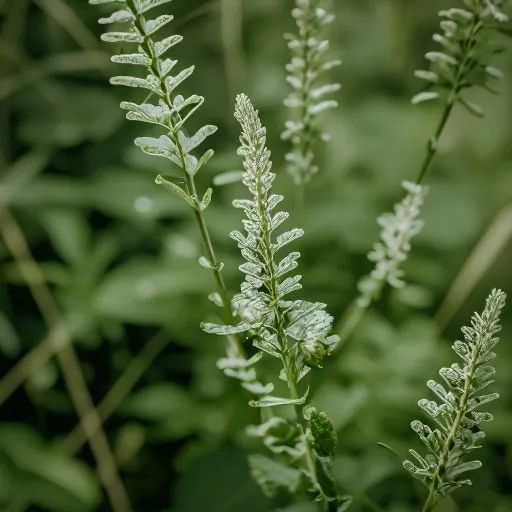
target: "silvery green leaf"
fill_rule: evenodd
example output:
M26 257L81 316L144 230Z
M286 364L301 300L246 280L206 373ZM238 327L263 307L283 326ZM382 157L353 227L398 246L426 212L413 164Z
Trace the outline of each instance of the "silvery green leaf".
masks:
M485 70L488 74L494 78L502 79L504 78L504 74L502 70L493 66L487 66L486 65Z
M414 73L415 76L426 81L433 83L439 83L440 79L438 74L433 71L425 70L416 70Z
M135 6L138 13L142 14L152 9L157 7L171 2L173 0L134 0Z
M278 289L280 297L284 297L284 296L293 292L301 289L303 287L300 283L302 276L298 275L296 276L287 278L282 282L278 285Z
M140 78L136 77L126 76L115 76L110 79L110 83L113 85L120 85L128 87L137 88L141 88L146 89L160 96L164 95L159 84L154 77L149 76L145 79Z
M449 474L449 478L453 478L465 472L474 470L482 468L482 462L478 460L473 461L467 462L459 464L450 468Z
M155 179L155 183L162 186L173 193L188 204L188 205L194 209L198 208L197 207L196 203L192 197L179 186L172 182L165 179L160 175Z
M470 100L466 99L459 95L457 99L469 112L478 117L485 117L485 114L483 110L479 105L475 103Z
M271 383L264 385L258 382L245 382L241 384L243 388L250 392L251 394L256 395L265 395L273 392L274 387Z
M121 23L130 22L135 19L134 15L128 10L124 9L117 11L112 14L108 17L104 18L100 18L98 21L99 24L108 24Z
M125 54L113 55L110 60L115 63L121 64L125 64L138 65L148 67L151 63L151 59L146 55L142 53L137 53L133 54Z
M457 65L458 63L457 59L450 55L446 53L442 52L428 52L425 56L427 60L437 63L444 63L453 66Z
M299 252L293 252L280 261L277 267L276 274L277 277L280 277L289 272L295 270L298 266L297 260L301 257Z
M291 230L286 232L285 232L278 236L277 236L276 240L274 244L274 248L276 251L280 249L286 245L300 238L304 235L304 231L299 228L295 228Z
M248 360L246 359L229 357L231 358L221 358L217 363L218 368L222 370L229 368L247 368L255 364L260 361L263 355L261 352L258 352Z
M289 213L287 212L282 211L277 213L271 218L270 225L270 230L273 231L276 229L284 222L289 218Z
M311 91L311 97L314 99L318 99L326 95L331 94L337 92L341 89L341 85L336 83L334 84L329 84L322 86L316 88ZM335 102L335 103L337 107L337 103Z
M193 74L195 66L191 66L181 71L178 75L174 76L167 77L166 81L168 92L173 92L180 84Z
M92 5L98 5L110 3L120 3L125 4L125 0L89 0L89 4Z
M208 125L201 127L191 138L184 136L183 132L179 132L179 138L183 148L184 152L189 153L201 144L210 136L217 132L218 128L212 125Z
M159 16L155 19L146 21L144 23L144 31L146 36L150 36L172 21L175 17L171 15L166 14Z
M132 43L142 43L145 38L136 32L108 32L101 35L101 39L106 42L110 42L115 43L119 42Z
M169 49L182 42L184 36L178 35L172 35L167 37L161 41L155 43L155 53L158 58L162 57Z
M158 105L158 106L146 103L140 105L130 102L122 102L120 106L123 110L127 110L128 112L126 116L128 120L138 121L148 123L160 125L167 128L167 121L171 113L167 107Z
M226 336L224 335L236 334L246 332L250 330L251 326L248 324L243 323L236 326L222 325L213 324L209 323L202 323L201 326L202 330L210 334L221 335Z
M338 102L334 100L328 100L312 104L308 107L308 111L313 115L318 115L323 112L329 109L334 109L338 107Z
M202 211L206 210L206 209L209 205L211 201L212 193L213 192L212 188L208 188L203 197L199 205L199 209Z
M165 78L172 70L176 65L179 61L168 58L166 59L160 60L160 72L162 77Z
M208 294L208 299L212 302L217 306L220 307L224 307L224 304L222 298L219 293L215 292Z
M250 407L261 408L272 407L288 405L301 405L305 403L309 390L309 388L302 397L295 399L288 398L284 397L265 396L257 400L253 400L249 402Z
M163 157L169 159L177 165L181 167L182 163L177 153L176 147L169 137L163 135L157 139L149 137L140 137L134 140L136 145L142 149L142 151L150 155Z

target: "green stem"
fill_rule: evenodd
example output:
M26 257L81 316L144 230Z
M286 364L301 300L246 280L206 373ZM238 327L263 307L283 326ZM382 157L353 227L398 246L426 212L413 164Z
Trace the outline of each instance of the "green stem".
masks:
M227 323L232 323L234 316L232 311L230 298L223 277L220 264L217 260L208 228L202 211L194 207L194 215L206 255L211 265L213 275L217 285L218 292L221 297ZM169 122L169 133L178 150L187 191L192 198L198 198L194 177L186 172L186 155L177 134L178 130L174 126L181 126L182 120L180 114L175 112L173 120ZM141 44L145 52L151 59L150 72L158 79L168 107L172 109L174 104L172 95L168 88L166 81L161 72L160 61L155 53L153 40L148 36L144 35L144 40ZM240 341L236 335L227 335L230 355L239 358L245 358L245 353ZM127 5L135 16L134 23L140 33L145 34L141 17L134 5L133 0L127 0Z
M217 285L218 291L221 297L227 322L232 323L234 319L229 294L227 290L221 270L221 266L217 259L207 225L202 211L197 208L194 211L194 215L199 231L205 252L212 268L212 272ZM234 357L240 358L244 357L244 351L238 338L234 335L227 335L229 345ZM187 187L189 192L192 197L198 197L194 178L184 171ZM181 145L177 140L177 144L182 160L183 165L185 169L185 157Z
M448 120L462 88L462 81L465 76L470 60L471 50L475 47L476 37L481 28L481 21L478 15L475 13L470 29L468 38L465 43L463 50L463 57L460 62L456 72L452 87L437 128L433 137L429 140L426 153L417 181L418 185L422 182L432 164L434 158L438 152L439 140L444 131Z
M448 101L445 106L444 110L434 136L428 141L427 150L417 181L420 185L431 166L434 159L438 151L439 140L445 128L453 108L455 102Z

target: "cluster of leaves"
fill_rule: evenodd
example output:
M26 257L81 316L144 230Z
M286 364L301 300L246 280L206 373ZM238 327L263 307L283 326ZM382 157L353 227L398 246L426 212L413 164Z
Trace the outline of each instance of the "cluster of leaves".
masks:
M494 289L488 297L482 314L475 313L471 319L471 326L461 328L465 341L456 341L452 348L462 361L462 365L456 362L448 368L442 368L439 373L445 383L444 385L430 379L426 384L441 402L423 399L417 403L433 420L435 424L434 429L418 420L412 422L411 427L418 435L429 451L424 457L414 450L409 450L415 459L415 463L408 460L404 462L405 469L425 484L429 489L429 496L424 510L430 511L440 498L465 485L471 485L471 480L459 478L464 472L480 468L482 464L479 460L468 461L464 460L473 450L478 449L485 434L480 428L481 423L492 421L493 417L490 413L477 410L482 406L498 398L498 393L481 394L482 390L491 384L495 369L489 364L496 356L494 349L499 340L497 335L501 330L500 315L505 305L506 294L502 291Z
M340 60L328 60L325 55L329 48L329 41L321 39L324 27L334 21L334 15L326 10L325 0L296 0L296 6L292 12L297 25L298 34L287 34L288 46L293 56L286 68L288 73L287 80L293 89L283 104L294 114L293 119L287 121L282 136L282 140L290 140L293 149L286 155L289 172L297 185L307 183L318 170L315 155L315 143L319 140L328 141L330 136L318 127L318 116L327 110L338 107L337 101L325 97L340 90L340 83L324 83L324 75L331 69L341 64Z
M145 13L173 0L90 0L90 4L102 4L109 3L122 4L123 8L106 17L99 20L99 24L129 24L126 32L107 32L101 36L103 41L114 43L129 43L137 45L137 53L113 55L111 60L116 63L142 67L146 69L149 74L144 78L133 76L116 76L110 79L111 84L144 89L158 99L158 104L125 102L121 103L121 108L127 111L126 119L162 126L167 133L158 138L140 137L135 140L135 144L148 154L166 158L183 170L183 176L166 179L160 176L156 181L176 194L195 210L205 210L210 203L212 190L208 189L202 198L199 198L191 180L213 155L213 150L206 151L199 159L192 154L206 139L217 131L217 127L210 125L203 126L190 137L186 135L185 124L204 102L204 97L196 95L185 97L177 93L177 89L194 71L194 66L187 67L174 75L171 74L179 61L164 57L168 51L183 40L182 35L171 35L157 42L153 36L175 18L169 14L164 14L152 19L146 19Z
M460 103L476 116L483 116L482 108L463 95L464 91L474 86L480 86L495 93L492 81L503 76L502 72L489 64L490 59L499 50L490 34L498 29L500 24L508 21L508 17L502 10L504 0L464 0L464 8L454 8L440 11L441 23L441 33L434 34L433 39L442 47L440 51L431 51L426 54L426 58L431 64L429 70L419 70L415 73L417 77L428 82L427 90L416 95L412 101L418 103L437 99L444 95L444 100L449 105Z

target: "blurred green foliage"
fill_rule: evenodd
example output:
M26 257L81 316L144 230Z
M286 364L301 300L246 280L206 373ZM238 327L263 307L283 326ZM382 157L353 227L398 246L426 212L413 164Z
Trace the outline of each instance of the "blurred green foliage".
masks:
M255 418L237 384L227 380L214 364L225 348L221 341L202 334L198 323L215 317L205 295L213 288L208 272L197 265L201 245L184 204L152 183L156 173L166 170L131 145L137 128L124 121L118 106L122 92L108 86L109 59L98 38L97 11L81 0L3 0L0 5L2 31L0 41L0 201L9 203L55 295L78 352L92 397L98 404L111 389L115 405L104 425L135 510L186 512L265 512L280 505L267 502L250 478L246 455L255 448L243 431ZM494 285L512 291L512 243L486 245L485 257L492 264L475 286L447 313L448 325L439 327L437 312L456 275L495 218L512 200L512 148L510 144L512 62L508 52L496 59L508 76L498 97L472 92L488 113L483 121L457 109L442 141L442 147L428 180L431 187L424 214L426 225L406 266L409 284L404 290L388 292L365 318L353 338L316 378L315 402L335 420L340 444L335 473L344 491L354 495L353 511L414 512L424 491L409 479L396 456L376 445L381 440L403 456L409 446L418 446L408 423L418 415L416 401L425 394L424 382L450 360L449 341ZM374 218L400 197L400 181L415 177L440 110L434 105L412 107L408 99L422 87L411 72L422 64L438 22L436 10L452 6L448 0L347 0L334 3L337 19L332 29L333 52L341 55L345 64L332 77L343 84L340 107L325 118L333 140L322 153L321 172L308 188L308 209L292 217L307 230L302 242L304 283L310 297L329 303L329 310L340 316L354 296L357 279L371 267L364 256L379 233ZM208 98L200 121L218 123L215 158L199 177L208 187L216 174L237 169L237 131L232 120L232 91L245 90L261 110L279 175L278 184L293 208L292 184L282 165L287 147L278 139L286 116L281 104L287 93L284 65L289 59L282 33L292 29L291 0L175 0L176 24L186 40L177 51L184 64L196 64L197 70L187 87ZM7 511L87 512L109 510L88 446L67 436L78 421L56 363L50 358L2 405L0 427L0 509ZM507 512L512 510L512 345L512 317L506 312L495 385L503 398L493 405L496 420L487 427L488 441L481 452L484 468L473 475L474 486L439 506L438 512ZM45 338L45 326L10 253L0 237L0 377ZM237 288L239 256L226 234L241 221L229 202L240 195L239 184L216 188L208 219L231 289ZM140 370L128 395L114 384L125 371ZM230 14L242 2L243 26ZM308 512L307 504L282 510ZM241 47L235 35L243 28Z

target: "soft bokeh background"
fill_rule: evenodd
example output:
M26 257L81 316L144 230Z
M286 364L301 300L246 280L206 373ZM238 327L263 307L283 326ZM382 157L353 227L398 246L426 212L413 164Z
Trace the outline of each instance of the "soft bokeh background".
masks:
M245 455L256 446L244 435L244 426L255 420L255 412L246 406L246 396L214 367L224 348L222 340L201 334L199 322L215 313L205 297L213 287L209 273L197 266L200 246L192 219L183 204L152 183L166 163L142 155L132 144L133 137L152 130L124 121L118 101L138 96L106 84L113 71L96 22L101 10L78 0L2 0L1 8L0 68L0 201L9 205L47 279L72 336L90 392L96 404L109 394L104 425L132 503L136 511L213 512L263 512L274 509L250 480ZM512 152L510 125L512 118L511 60L509 50L497 59L508 74L498 97L474 90L488 115L481 121L458 109L448 125L439 156L427 180L432 188L424 212L426 224L406 265L409 285L400 292L387 292L366 317L351 340L323 371L315 372L314 399L335 418L340 440L336 474L342 488L355 496L354 511L417 512L424 491L405 474L397 457L376 445L383 440L403 456L409 447L420 447L408 424L420 414L415 402L426 394L425 381L454 359L449 346L472 311L481 308L487 292L496 285L512 292ZM341 55L345 64L332 76L343 84L339 108L325 119L334 142L322 148L322 171L308 191L305 211L294 215L290 224L302 224L307 232L302 244L305 293L310 300L324 300L338 319L353 298L357 279L371 268L364 256L379 233L375 218L400 198L400 182L417 174L427 141L440 115L439 105L411 106L408 99L422 86L411 74L434 44L429 38L437 26L436 10L452 6L448 0L336 0L337 19L332 28L332 56ZM177 0L166 7L176 14L174 30L186 37L177 51L183 65L196 64L197 72L185 85L186 92L204 94L208 100L199 117L221 127L213 141L217 156L199 177L202 188L210 185L216 174L237 169L237 131L231 116L234 92L244 90L255 100L268 127L280 189L292 197L292 184L283 169L284 146L278 138L285 116L281 103L287 92L283 69L288 57L282 33L292 29L291 0ZM0 509L4 511L90 512L110 510L95 470L94 460L80 433L69 436L78 420L55 358L48 359L2 404L0 427ZM512 508L512 315L505 311L503 342L499 348L497 388L503 398L492 406L496 421L487 427L488 439L479 454L485 467L473 475L474 486L438 507L442 512L510 512ZM0 373L2 377L46 338L47 329L4 240L9 224L3 214L0 248ZM238 255L227 233L240 223L240 214L229 206L232 199L246 194L237 184L217 188L207 217L232 290L239 286ZM478 244L478 252L453 300L444 301L456 277Z

